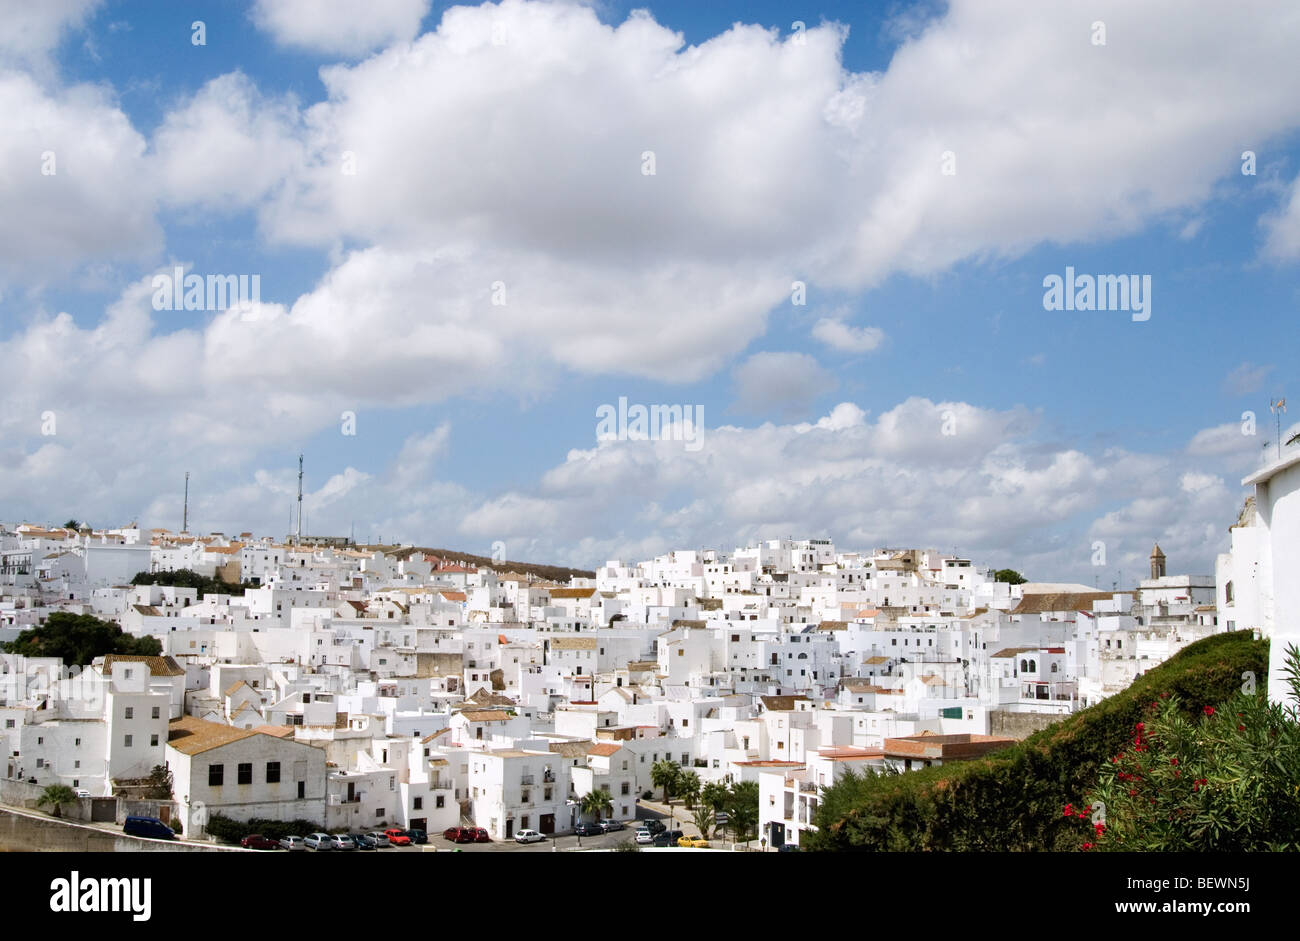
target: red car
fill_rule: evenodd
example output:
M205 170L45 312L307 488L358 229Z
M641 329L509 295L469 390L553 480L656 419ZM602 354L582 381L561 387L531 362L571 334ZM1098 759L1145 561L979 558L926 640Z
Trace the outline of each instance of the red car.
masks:
M448 840L454 841L459 833L460 827L453 826L448 828L443 831L443 837Z
M271 839L259 834L250 834L241 839L240 844L244 848L262 850L274 850L279 849L279 842Z
M474 842L483 843L490 843L491 839L486 829L482 828L474 828Z
M390 844L397 846L407 846L411 845L411 840L401 828L390 828L383 831L389 840Z

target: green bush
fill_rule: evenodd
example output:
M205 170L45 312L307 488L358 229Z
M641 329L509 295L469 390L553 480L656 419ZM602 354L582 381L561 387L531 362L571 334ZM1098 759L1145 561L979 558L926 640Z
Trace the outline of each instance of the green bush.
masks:
M1267 675L1268 644L1243 631L1215 635L1193 644L1139 678L1127 689L984 759L890 775L850 774L823 790L814 822L818 829L801 837L800 845L809 850L956 851L1060 850L1077 848L1081 841L1076 819L1063 817L1062 807L1094 786L1103 763L1123 749L1148 704L1165 692L1187 718L1230 698L1248 671L1261 679Z
M306 820L283 821L256 819L245 822L237 821L214 812L209 818L206 827L207 833L226 843L237 843L244 837L251 834L260 834L268 838L278 840L290 835L304 836L324 829L320 823Z
M1082 849L1159 852L1214 851L1246 852L1300 850L1300 728L1296 710L1300 705L1300 651L1291 645L1286 652L1293 707L1269 702L1264 683L1189 717L1177 694L1163 693L1147 705L1148 716L1134 725L1130 742L1101 766L1100 781L1080 806L1066 804L1062 817L1075 823Z

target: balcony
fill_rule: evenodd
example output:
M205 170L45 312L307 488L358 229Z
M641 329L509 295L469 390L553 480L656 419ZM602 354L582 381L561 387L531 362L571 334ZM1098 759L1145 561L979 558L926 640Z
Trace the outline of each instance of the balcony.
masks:
M535 782L535 775L521 775L520 782L521 786L532 786Z

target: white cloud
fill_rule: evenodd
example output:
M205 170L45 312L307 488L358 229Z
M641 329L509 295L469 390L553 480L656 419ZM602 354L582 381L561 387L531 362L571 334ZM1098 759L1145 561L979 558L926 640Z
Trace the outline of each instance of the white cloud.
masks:
M417 34L422 18L429 12L432 0L366 0L365 4L351 0L256 0L250 12L253 22L280 44L327 54L355 57L395 42L409 41Z
M44 73L52 68L48 58L66 32L81 27L94 9L100 5L101 0L0 0L0 21L5 24L0 33L0 66L8 64L22 66Z
M1288 197L1285 202L1276 212L1266 215L1261 221L1266 237L1264 252L1265 256L1279 262L1293 261L1300 258L1300 176L1291 185Z
M161 231L153 216L156 204L153 183L144 166L145 141L103 88L85 85L47 92L25 73L0 71L0 111L5 129L0 138L0 224L0 282L36 284L73 271L87 262L117 261L144 262L161 246Z
M875 327L852 327L836 319L823 318L814 325L812 332L813 337L833 348L844 352L857 353L869 352L878 348L884 339L884 331Z
M1258 391L1262 386L1269 373L1274 370L1274 365L1256 365L1249 362L1244 362L1229 373L1224 382L1224 389L1227 394L1239 397L1249 395Z
M806 354L789 352L759 352L734 368L735 401L730 410L746 414L766 415L773 412L781 417L795 417L805 412L818 397L833 390L839 384L834 376L822 368L814 358Z

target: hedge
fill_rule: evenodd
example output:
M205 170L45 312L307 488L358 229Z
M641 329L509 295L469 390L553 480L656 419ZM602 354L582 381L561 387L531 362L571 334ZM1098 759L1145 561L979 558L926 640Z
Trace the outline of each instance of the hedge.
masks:
M1249 630L1214 635L1192 644L1134 681L1129 688L1034 734L1018 744L980 760L887 775L848 775L823 790L814 822L818 829L800 836L802 850L953 851L1039 851L1077 848L1078 838L1062 815L1060 807L1095 787L1100 766L1128 742L1144 708L1164 692L1176 694L1189 717L1222 702L1242 687L1242 673L1252 672L1262 686L1268 673L1268 641L1256 641Z
M206 825L207 833L226 843L237 843L244 837L251 834L260 834L268 838L278 840L290 835L306 836L311 833L323 831L322 826L317 822L305 820L284 821L263 819L255 819L248 821L237 821L217 813L212 813Z

